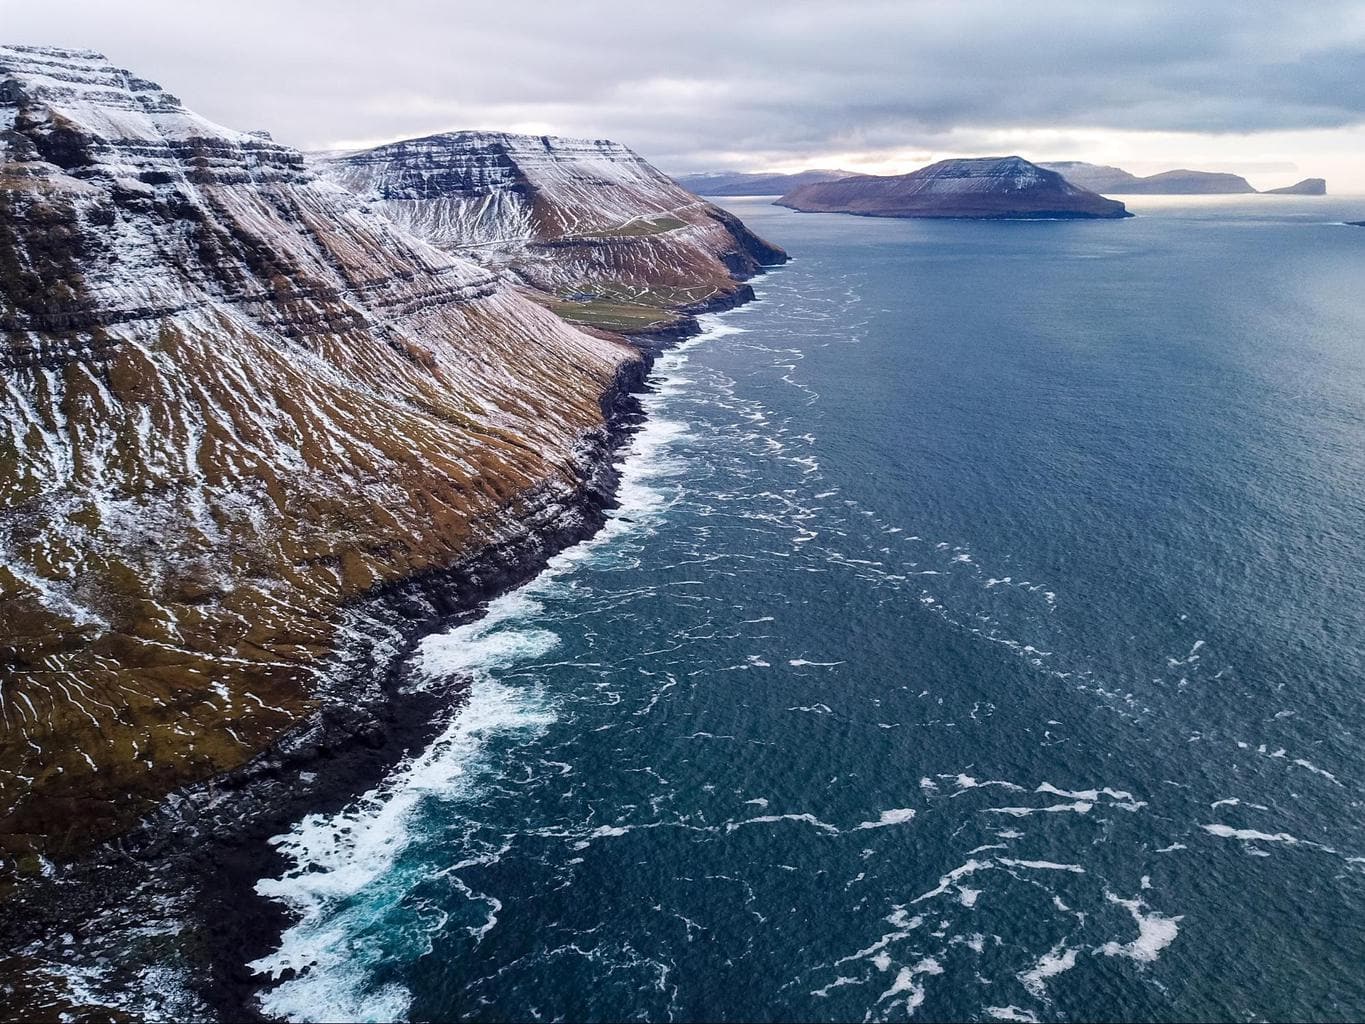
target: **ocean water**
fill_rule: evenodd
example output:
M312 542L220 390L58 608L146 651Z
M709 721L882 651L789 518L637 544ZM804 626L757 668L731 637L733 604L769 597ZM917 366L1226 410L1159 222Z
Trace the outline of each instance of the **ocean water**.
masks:
M932 223L799 214L747 200L728 205L796 259L757 282L760 302L706 321L707 331L659 360L646 426L627 455L620 509L605 530L474 623L428 639L416 655L427 686L472 677L468 705L430 749L341 816L309 819L280 840L298 867L259 886L300 915L260 972L302 971L267 994L264 1009L293 1019L692 1020L1360 1019L1365 1009L1365 231L1338 223L1365 216L1365 199L1137 199L1137 220L1093 223Z

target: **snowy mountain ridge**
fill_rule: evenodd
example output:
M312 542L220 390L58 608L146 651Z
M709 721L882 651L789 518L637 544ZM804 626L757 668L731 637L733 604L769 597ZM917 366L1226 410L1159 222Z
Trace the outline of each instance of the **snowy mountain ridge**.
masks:
M687 191L627 147L610 141L472 131L445 133L316 160L320 171L378 206L396 222L438 246L508 273L569 319L632 333L674 323L685 312L736 301L750 294L742 282L766 265L783 262L786 254L750 233L733 215Z
M184 108L171 94L88 51L0 46L0 658L0 871L33 850L54 851L123 829L171 789L239 766L325 705L329 667L346 645L385 649L350 609L389 587L465 565L463 580L477 582L484 552L540 551L547 537L581 535L604 499L598 479L611 441L604 411L626 378L639 375L639 352L617 340L583 333L506 285L498 271L458 258L412 235L339 185L316 176L299 153L254 134L222 128Z

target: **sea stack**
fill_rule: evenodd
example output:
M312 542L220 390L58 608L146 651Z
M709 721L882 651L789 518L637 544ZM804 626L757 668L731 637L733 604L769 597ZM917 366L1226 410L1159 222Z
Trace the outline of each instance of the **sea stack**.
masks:
M804 186L781 197L776 204L805 212L840 212L869 216L915 218L1019 219L1110 219L1131 216L1122 202L1106 198L1066 180L1061 174L1041 167L1017 156L944 160L908 174L891 176L862 176Z

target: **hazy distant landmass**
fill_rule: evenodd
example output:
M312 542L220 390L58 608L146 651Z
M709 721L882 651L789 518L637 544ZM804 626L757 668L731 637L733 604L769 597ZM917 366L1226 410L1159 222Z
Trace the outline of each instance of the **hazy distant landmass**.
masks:
M1120 168L1077 161L1042 163L1043 167L1056 171L1072 183L1102 194L1145 194L1168 195L1199 194L1249 194L1258 192L1245 178L1235 174L1181 169L1140 177Z
M1065 179L1062 175L1015 156L945 160L905 175L881 176L863 175L802 186L776 200L779 205L806 212L842 212L869 216L984 219L1115 218L1130 216L1122 202L1103 197Z
M1265 194L1296 195L1326 195L1326 180L1321 178L1306 178L1294 184L1284 187L1265 190Z
M1077 161L1044 162L1041 166L1059 172L1072 183L1102 194L1194 195L1199 194L1253 194L1259 191L1244 178L1235 174L1181 169L1140 177L1120 168ZM1292 185L1266 190L1261 194L1304 195L1326 195L1326 180L1321 178L1307 178Z
M699 195L727 195L732 196L783 195L805 185L837 180L854 176L856 172L834 169L812 169L791 174L759 173L709 172L675 176L674 180L683 187Z

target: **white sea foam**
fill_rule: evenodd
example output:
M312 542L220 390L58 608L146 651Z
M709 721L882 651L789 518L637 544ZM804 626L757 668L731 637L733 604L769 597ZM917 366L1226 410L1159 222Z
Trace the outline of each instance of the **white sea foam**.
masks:
M846 976L839 976L832 982L819 989L813 990L810 994L814 997L818 997L823 998L828 996L831 990L850 985L857 985L865 983L862 980Z
M1058 813L1071 812L1081 814L1087 814L1095 806L1090 802L1079 800L1068 804L1058 804L1041 807L1010 807L986 808L984 812L1021 817L1027 816L1037 813Z
M733 822L727 822L724 829L728 832L732 832L746 826L764 824L773 824L788 821L793 821L803 823L832 834L838 834L840 830L835 826L820 820L810 813L789 813L778 815L765 815Z
M1135 799L1131 793L1106 787L1076 791L1064 790L1045 782L1036 787L1035 792L1060 796L1092 804L1099 802L1101 795L1108 797L1113 803L1113 805L1129 811L1136 811L1146 806L1146 802Z
M1287 833L1267 833L1252 829L1241 829L1219 823L1201 825L1204 830L1216 836L1224 838L1233 838L1248 841L1271 842L1279 842L1291 845L1296 845L1300 843L1299 839Z
M1139 929L1139 935L1128 943L1107 942L1097 951L1109 956L1123 956L1139 962L1154 962L1162 951L1174 941L1178 934L1178 923L1184 916L1168 917L1154 911L1147 911L1145 902L1139 898L1127 900L1118 897L1111 893L1106 893L1107 899L1128 909Z
M1045 981L1075 967L1078 950L1060 942L1038 960L1032 968L1017 975L1019 980L1029 992L1037 998L1046 998Z
M909 822L914 819L917 811L907 808L884 810L876 821L865 821L854 827L854 831L880 828Z
M266 993L261 1004L268 1013L288 1019L398 1019L406 1013L408 994L397 985L371 986L369 968L383 956L382 948L368 948L357 936L363 924L399 903L415 881L392 869L411 839L410 823L427 798L453 799L466 794L485 766L479 763L491 736L509 731L541 729L554 717L530 695L482 677L473 683L467 705L434 744L399 772L337 816L309 815L290 833L274 841L297 865L280 878L260 880L256 891L283 902L300 919L284 935L278 951L249 965L258 972L276 978L289 969L298 975Z
M1003 1007L989 1006L984 1008L984 1012L988 1014L992 1019L1005 1021L1022 1022L1029 1024L1036 1024L1038 1018L1021 1009L1011 1005Z
M925 957L912 966L904 966L900 968L891 986L878 997L878 1003L904 996L906 1015L910 1017L923 1002L926 996L925 987L915 980L922 975L940 975L945 972L938 961L932 957Z
M1004 866L1043 870L1054 870L1080 874L1084 874L1085 870L1081 865L1038 860L1026 860L1006 858L997 858L998 863Z
M1002 780L993 780L979 781L975 778L960 772L957 776L941 774L939 778L951 779L960 791L979 788L994 787L1002 788L1014 792L1025 792L1024 788L1014 783Z
M919 903L944 893L960 879L982 870L993 868L991 860L983 861L972 858L940 877L938 885L934 888L920 895L912 900L912 904Z
M414 655L422 677L434 681L462 675L471 678L469 700L434 744L336 816L311 815L275 842L295 863L281 878L260 880L256 891L284 903L298 919L284 934L279 949L248 966L275 979L290 970L296 975L262 995L262 1010L283 1019L397 1020L407 1016L411 996L400 984L375 982L373 970L391 951L366 938L375 919L400 903L418 880L395 868L400 855L414 839L412 829L424 800L453 800L469 795L480 776L496 768L483 762L490 740L498 734L541 731L556 719L552 708L531 691L498 682L500 672L545 656L559 643L558 635L538 624L544 598L564 574L668 506L659 481L682 470L669 451L688 436L685 425L654 414L632 438L622 468L617 507L597 536L552 558L545 571L523 587L493 600L482 618L425 640ZM704 333L667 353L656 363L656 389L642 399L653 414L676 387L689 350L707 340L743 331L710 315L702 317ZM496 901L490 900L488 919L477 931L480 937L496 924ZM830 831L838 830L809 816L791 815ZM406 960L424 951L404 950ZM609 826L600 835L620 834Z

